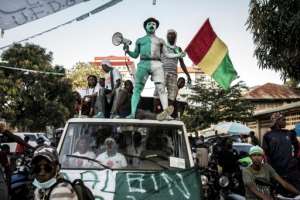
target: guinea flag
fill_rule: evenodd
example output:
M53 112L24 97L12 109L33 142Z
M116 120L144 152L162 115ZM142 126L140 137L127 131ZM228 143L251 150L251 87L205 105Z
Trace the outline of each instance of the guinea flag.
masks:
M229 57L228 53L228 49L222 40L218 38L211 26L208 18L185 50L192 61L196 65L205 73L211 76L220 86L226 90L230 88L231 82L237 78L237 74Z

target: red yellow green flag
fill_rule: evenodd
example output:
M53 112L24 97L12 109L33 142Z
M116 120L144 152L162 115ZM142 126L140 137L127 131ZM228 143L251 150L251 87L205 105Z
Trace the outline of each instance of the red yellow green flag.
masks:
M237 78L237 74L229 57L228 53L228 49L224 42L220 39L217 36L212 28L208 18L185 50L192 61L196 65L205 73L211 76L220 86L226 90L230 88L231 82Z

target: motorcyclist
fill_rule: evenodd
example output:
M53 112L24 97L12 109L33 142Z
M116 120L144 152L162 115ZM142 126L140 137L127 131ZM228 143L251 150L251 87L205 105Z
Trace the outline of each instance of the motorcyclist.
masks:
M239 166L238 161L239 157L238 156L238 152L235 150L234 150L232 146L233 142L231 138L227 137L228 138L223 138L220 143L221 148L222 147L217 154L218 163L222 168L222 172L225 173L233 173L237 171L239 171Z
M63 182L56 184L59 178L61 178L60 173L59 175L60 168L57 151L53 147L47 146L42 146L37 148L33 156L31 165L33 170L34 179L33 184L36 188L34 192L34 199L37 200L45 199L54 200L52 199L59 200L78 200L77 194L73 189L71 185L65 182Z
M249 200L256 200L260 199L267 200L272 200L270 187L260 185L256 183L255 179L259 177L260 178L264 178L268 183L272 179L274 179L281 184L284 188L293 193L299 195L300 193L296 188L281 178L272 167L268 164L264 162L264 152L262 148L258 146L254 146L250 148L249 154L252 160L252 162L251 166L247 167L248 168L243 169L243 179L245 187L246 195L246 199Z

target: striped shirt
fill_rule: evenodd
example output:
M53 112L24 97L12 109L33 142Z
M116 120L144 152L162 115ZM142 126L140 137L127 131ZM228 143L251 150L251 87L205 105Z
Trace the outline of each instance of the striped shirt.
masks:
M77 194L70 184L65 182L64 182L57 184L52 190L49 199L50 200L78 200ZM48 189L36 189L34 192L34 200L47 200L46 197L49 193L50 192L50 188Z
M178 60L180 59L176 58L168 58L166 55L162 54L162 57L161 57L163 65L164 71L166 73L177 74L177 68ZM180 47L174 46L165 45L167 46L166 48L168 53L177 53L176 50L176 49L180 49L178 48Z

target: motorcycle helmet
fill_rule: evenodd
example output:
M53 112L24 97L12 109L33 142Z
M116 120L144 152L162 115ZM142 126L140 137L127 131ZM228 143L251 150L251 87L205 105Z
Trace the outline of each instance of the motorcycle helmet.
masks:
M58 155L56 149L50 146L41 146L36 149L33 156L32 161L31 163L34 164L39 158L43 158L47 159L50 163L58 163L59 157L58 159Z

